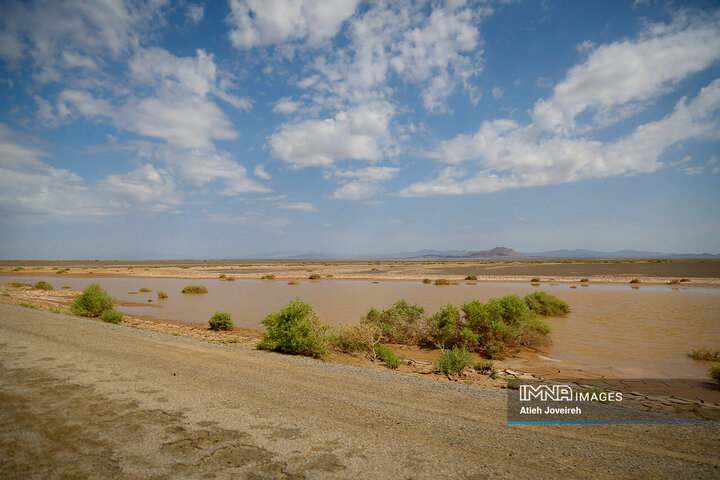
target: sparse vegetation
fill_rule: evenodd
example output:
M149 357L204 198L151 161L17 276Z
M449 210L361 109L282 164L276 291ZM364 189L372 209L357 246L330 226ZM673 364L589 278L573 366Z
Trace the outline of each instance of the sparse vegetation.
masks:
M634 284L638 284L642 282L637 278L633 278L635 279L633 279L628 283Z
M375 346L378 345L382 336L382 332L378 326L366 323L347 325L340 326L330 337L330 342L333 348L344 353L353 353L360 352L364 353L374 361L376 359L375 350Z
M33 287L36 289L43 290L54 290L54 289L51 285L46 282L42 280L35 283Z
M436 285L444 286L445 285L450 285L450 281L448 279L440 278L441 279L436 279L434 283Z
M568 304L558 298L543 291L539 291L527 295L523 298L525 302L531 310L540 315L547 316L559 316L567 314L570 310Z
M534 277L531 279L531 283L538 283L542 280L538 277Z
M20 302L19 305L26 308L34 309L38 309L39 308L35 305L31 303L25 302Z
M425 278L422 280L423 284L431 284L432 282L432 280L428 278Z
M231 314L226 312L217 311L209 320L210 329L215 331L226 330L232 330L234 326L231 318Z
M580 282L587 283L585 282L589 282L589 279L587 278L584 278L580 279Z
M207 293L207 289L205 286L199 285L190 285L185 287L184 287L182 291L183 294L203 294Z
M715 380L719 383L720 383L720 362L713 365L708 369L708 373L709 377Z
M475 281L477 280L477 275L467 275L464 280Z
M157 292L157 295L158 299L164 299L168 298L168 294L164 291L161 290Z
M10 287L18 288L25 287L29 287L32 285L31 284L23 282L15 281L11 282L9 282Z
M524 382L519 378L517 376L513 376L513 377L507 379L507 388L513 390L518 390L520 387Z
M694 349L687 353L687 355L695 360L703 361L707 361L720 362L720 349L698 348L699 349Z
M63 274L70 271L70 269L68 268L63 268L65 269L60 269L55 272L57 274Z
M361 323L374 325L379 328L382 333L382 341L388 343L417 344L426 342L428 340L429 326L424 314L424 308L417 305L411 305L403 299L395 303L391 308L381 311L371 308L361 320Z
M472 353L462 348L454 347L451 349L447 349L443 350L441 357L435 362L434 367L435 371L441 373L448 375L456 374L461 372L468 366L472 365Z
M108 295L106 291L101 288L99 284L95 283L88 286L75 300L72 307L72 311L77 315L89 317L99 317L107 310L111 310L115 304L114 299Z
M112 309L104 311L101 317L104 322L115 324L120 324L123 319L123 314L119 311Z
M24 268L22 267L17 267L15 268L11 271L15 271L15 272L24 270Z
M300 283L294 280L290 280L289 282L288 280L288 285L297 285Z
M276 278L275 274L270 273L272 274L267 274L262 276L261 279L264 280L273 280Z
M152 290L147 288L141 288L140 287L139 292L144 293L152 292Z
M388 368L393 369L397 369L400 363L401 357L396 354L390 347L384 345L378 344L374 348L376 358L384 362Z
M321 275L317 273L314 273L307 277L311 280L316 280L321 278Z
M328 327L321 324L319 317L312 307L298 299L290 303L279 312L268 315L262 322L267 328L261 342L257 344L257 349L269 350L284 353L320 357L327 353L327 341L326 332Z

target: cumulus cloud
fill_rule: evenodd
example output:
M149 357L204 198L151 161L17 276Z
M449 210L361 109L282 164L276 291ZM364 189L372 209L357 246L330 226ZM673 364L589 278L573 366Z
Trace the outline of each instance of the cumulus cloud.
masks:
M198 24L204 17L204 13L205 13L203 5L190 5L186 12L186 19L193 24Z
M77 174L66 169L57 169L41 160L47 154L16 139L18 135L0 123L0 210L8 217L21 217L40 220L50 218L70 221L92 217L100 217L125 213L130 209L137 208L154 211L166 210L181 204L182 198L173 180L166 171L157 169L151 165L144 165L124 175L110 175L94 184L88 184Z
M271 175L265 171L264 165L263 164L259 164L254 167L253 174L257 177L263 180L269 180L271 179Z
M305 40L312 45L316 45L335 36L343 23L355 10L359 0L323 0L319 1L305 0L230 0L231 13L228 20L232 26L230 37L233 46L239 50L297 40Z
M329 174L340 179L342 185L333 192L332 198L344 200L364 200L384 191L383 183L392 179L401 169L394 167L388 167L374 166L351 170L337 170Z
M295 210L313 212L317 212L318 210L316 206L311 203L307 202L290 202L286 203L280 203L275 206L280 209L291 210Z
M383 158L384 152L390 141L388 129L390 119L394 112L394 107L385 101L359 106L337 113L334 117L321 120L307 120L283 125L279 130L270 137L269 142L273 152L277 157L296 168L316 166L331 166L335 161L349 159L376 162Z
M636 39L590 48L587 61L570 69L565 79L556 85L550 98L536 103L532 116L534 122L523 126L508 118L483 122L477 132L471 135L462 134L441 144L427 155L445 164L457 164L470 161L478 168L470 177L452 167L443 168L436 179L413 184L399 192L401 196L420 196L446 194L486 193L512 188L580 181L584 179L653 172L663 165L657 160L667 148L685 140L700 138L719 138L720 80L715 80L700 91L695 99L682 98L665 118L638 126L633 133L614 141L601 141L584 136L587 132L600 129L639 110L642 102L649 101L671 88L681 80L708 67L720 59L720 50L713 47L720 42L720 24L706 16L690 19L681 13L669 25L651 25ZM595 114L590 125L576 126L576 117L589 110ZM701 170L690 166L685 173L698 174Z
M673 112L660 120L641 125L630 135L613 142L558 136L538 138L532 134L532 127L518 127L513 121L485 122L475 135L458 137L442 144L431 156L454 163L477 159L480 169L475 176L463 180L464 172L458 172L452 167L445 168L436 180L418 182L400 191L400 196L422 196L444 194L488 193L509 188L546 185L635 173L649 173L663 166L658 160L661 153L671 146L691 138L720 138L720 120L717 114L720 109L720 78L707 86L690 102L684 97L677 103Z
M594 121L603 126L631 115L646 102L667 91L683 79L708 67L720 58L720 13L707 17L691 19L680 13L670 25L651 25L639 38L600 46L590 52L586 61L570 69L564 80L555 86L551 97L536 104L533 113L533 121L542 130L573 129L577 116L589 109L595 112Z

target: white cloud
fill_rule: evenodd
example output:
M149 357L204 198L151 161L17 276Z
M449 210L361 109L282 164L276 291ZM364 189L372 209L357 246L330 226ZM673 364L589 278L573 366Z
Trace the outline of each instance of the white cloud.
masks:
M279 99L273 108L273 112L286 115L290 115L297 111L302 105L302 103L297 101L293 101L290 97L286 97Z
M595 121L603 126L633 114L646 102L667 91L683 79L708 67L720 58L720 14L692 20L679 13L674 22L668 25L651 25L639 38L600 46L590 52L585 62L570 69L565 79L555 86L552 97L547 100L541 100L534 106L533 121L542 130L566 130L575 128L575 117L589 109L595 111Z
M163 5L163 1L143 1L130 3L121 1L47 0L32 2L11 1L3 3L3 14L0 18L0 56L9 60L21 60L28 57L32 60L36 80L41 82L56 81L65 81L70 70L75 69L96 70L98 58L103 63L102 56L116 59L135 45L150 27Z
M112 201L115 207L123 206L127 207L134 205L141 204L154 211L163 211L182 204L182 197L176 188L176 184L167 171L157 169L152 165L146 164L124 175L109 175L99 185L101 191L114 194L117 200Z
M487 193L512 188L562 183L627 174L652 172L661 167L658 158L668 147L691 138L720 138L720 120L717 114L720 109L720 78L702 89L695 99L689 103L685 97L677 103L673 112L661 120L641 125L630 135L614 142L605 143L581 138L569 138L561 136L535 138L532 133L532 126L522 128L509 121L485 122L474 136L462 135L443 144L432 156L448 163L455 163L473 159L478 160L480 171L474 176L461 181L465 174L450 167L443 170L437 179L413 184L399 192L401 196L425 196L443 194Z
M699 175L703 174L705 170L705 166L699 166L697 167L689 167L684 169L685 174L688 175Z
M238 49L248 49L253 47L270 45L290 41L306 39L309 44L316 45L335 36L343 23L355 10L358 0L326 0L322 1L302 0L230 0L231 13L228 19L233 27L230 32L231 43Z
M502 98L504 94L504 92L502 88L495 86L494 88L493 86L491 93L495 100L498 100Z
M280 203L275 206L280 209L293 210L307 211L312 212L317 212L318 210L316 206L308 202L291 202L287 203Z
M339 177L343 183L340 187L336 189L332 196L333 199L352 200L364 200L384 191L384 189L381 184L390 180L401 170L395 167L384 167L374 166L351 170L337 170L330 173L331 176Z
M390 141L388 129L390 119L395 110L388 102L379 102L374 104L363 105L337 113L334 117L323 120L308 120L284 125L270 137L269 142L274 154L295 168L315 166L329 166L338 160L351 159L375 162L383 158L384 152Z
M186 12L186 16L188 20L193 24L198 24L204 17L204 5L190 5Z
M259 164L254 167L253 174L257 177L263 180L269 180L272 178L270 174L266 172L263 164Z

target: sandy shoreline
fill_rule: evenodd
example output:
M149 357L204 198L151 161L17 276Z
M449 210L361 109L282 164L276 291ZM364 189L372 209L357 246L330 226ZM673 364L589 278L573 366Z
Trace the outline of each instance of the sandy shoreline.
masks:
M6 261L0 262L0 276L49 276L79 278L112 278L117 277L142 278L217 279L222 275L236 279L261 279L266 275L275 275L274 281L308 280L311 274L321 275L319 281L351 280L356 281L422 281L425 277L432 281L441 278L454 282L466 282L469 275L477 276L475 282L494 282L530 283L534 279L540 278L539 283L578 284L627 284L634 279L645 285L664 285L720 287L720 261L702 260L681 260L664 263L653 261L603 262L586 263L550 262L537 263L517 262L284 262L226 263L205 262L185 265L177 261L172 264L156 264L152 262L136 262L120 264L104 262L32 262Z

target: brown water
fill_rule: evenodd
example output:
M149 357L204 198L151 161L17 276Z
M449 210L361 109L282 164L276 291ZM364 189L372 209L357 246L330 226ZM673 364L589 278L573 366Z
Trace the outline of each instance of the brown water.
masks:
M144 307L119 307L125 313L192 322L205 322L216 310L229 311L237 327L260 328L262 319L270 312L281 308L297 296L312 305L326 324L356 323L370 307L387 308L400 298L422 305L430 315L447 303L458 305L474 299L484 300L509 294L523 295L541 289L566 301L573 311L565 317L545 319L553 329L551 336L553 343L547 351L548 361L558 365L577 364L594 371L611 372L619 377L704 377L707 365L687 358L686 351L701 346L720 347L720 289L660 286L592 285L571 289L568 284L536 287L526 284L496 283L463 284L450 286L425 285L419 282L306 281L294 286L282 281L239 280L232 282L212 280L112 278L22 277L25 282L45 280L56 288L66 284L79 290L94 282L100 283L113 297L123 301L147 303ZM179 293L187 284L204 284L209 292L204 295L186 295ZM165 300L157 300L156 290L165 290L170 297ZM144 287L154 291L148 293L133 293ZM0 278L2 283L18 278Z

